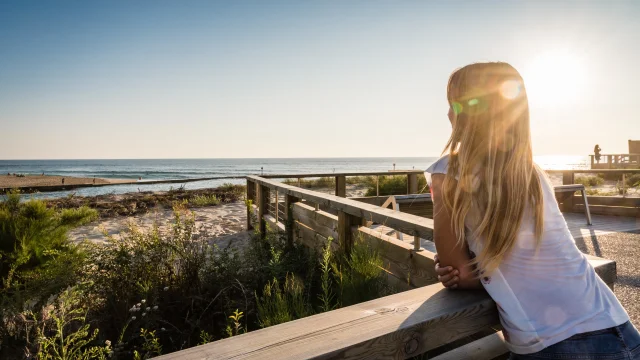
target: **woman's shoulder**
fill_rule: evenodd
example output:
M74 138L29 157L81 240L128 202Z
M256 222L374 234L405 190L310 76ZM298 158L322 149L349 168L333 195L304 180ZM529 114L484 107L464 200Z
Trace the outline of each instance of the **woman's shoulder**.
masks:
M442 174L446 174L448 169L449 159L449 154L448 154L441 157L428 167L425 171L426 173L430 174L434 174L438 173Z

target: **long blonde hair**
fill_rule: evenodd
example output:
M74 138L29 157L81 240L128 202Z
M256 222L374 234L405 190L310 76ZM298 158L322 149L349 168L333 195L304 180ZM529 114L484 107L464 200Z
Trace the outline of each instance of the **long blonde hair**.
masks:
M513 249L526 207L531 206L535 220L535 234L538 247L543 230L543 208L541 183L532 154L528 100L523 80L517 70L505 62L472 64L455 71L450 77L447 90L448 101L454 112L453 128L452 133L443 153L449 153L449 167L443 183L445 208L451 215L453 227L459 244L465 242L465 219L472 208L478 213L478 220L472 234L483 239L482 252L472 261L482 271L490 273L497 268L501 261Z

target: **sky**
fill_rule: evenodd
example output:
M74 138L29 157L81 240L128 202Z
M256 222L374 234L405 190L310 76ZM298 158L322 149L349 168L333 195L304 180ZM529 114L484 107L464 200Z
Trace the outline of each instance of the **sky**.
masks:
M640 118L637 113L640 77L640 1L632 1L256 1L50 1L0 0L0 159L225 158L304 157L416 157L440 155L451 130L447 117L446 84L451 71L466 64L482 61L507 61L522 72L530 99L534 155L588 155L597 142L605 153L627 153L627 139L640 139Z

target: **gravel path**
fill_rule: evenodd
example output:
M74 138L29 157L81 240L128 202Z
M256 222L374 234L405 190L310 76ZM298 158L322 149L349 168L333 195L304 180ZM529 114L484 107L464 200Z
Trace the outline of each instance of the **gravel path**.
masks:
M584 252L593 255L616 261L617 269L617 281L614 287L616 295L629 314L630 318L636 327L640 327L640 233L613 233L611 234L576 239L577 246Z

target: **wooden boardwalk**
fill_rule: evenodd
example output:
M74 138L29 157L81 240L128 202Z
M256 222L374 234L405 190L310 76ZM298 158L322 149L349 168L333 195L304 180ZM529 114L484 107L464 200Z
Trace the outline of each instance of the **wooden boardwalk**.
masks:
M626 217L602 215L592 215L592 219L593 225L589 226L586 222L586 216L582 213L564 213L565 220L574 239L589 238L596 237L616 232L631 232L640 231L640 218L632 217ZM389 227L382 225L373 225L372 228L386 235L395 236L395 230ZM429 239L421 239L421 246L429 251L436 252L434 243ZM413 235L402 234L403 241L413 244Z

